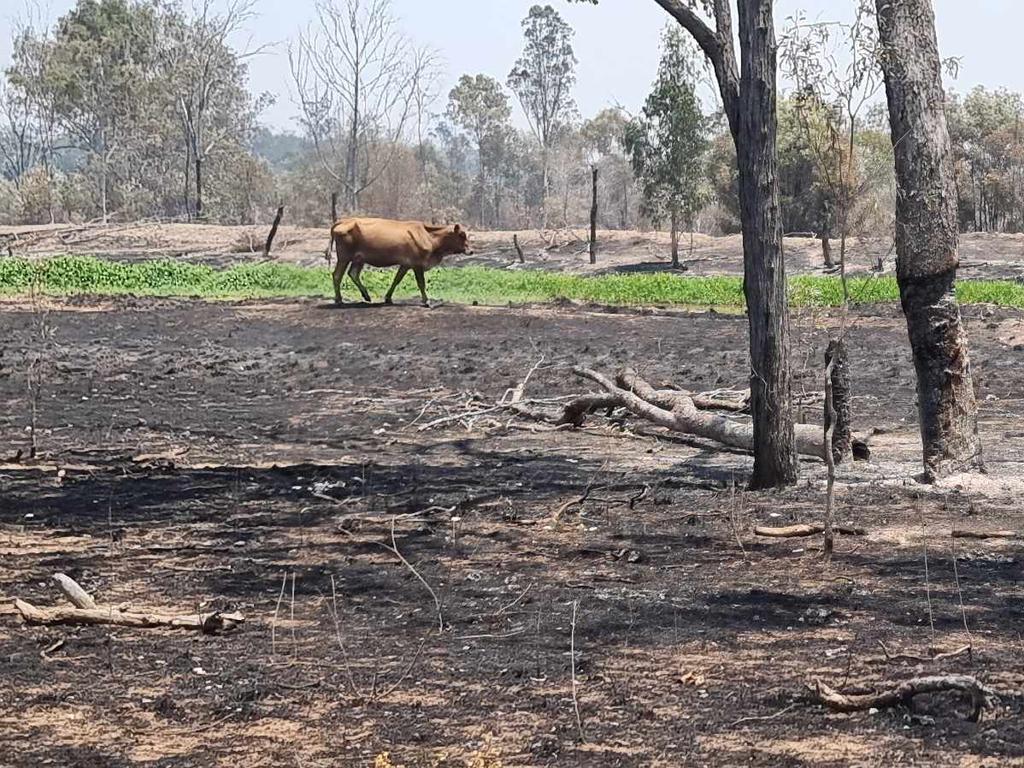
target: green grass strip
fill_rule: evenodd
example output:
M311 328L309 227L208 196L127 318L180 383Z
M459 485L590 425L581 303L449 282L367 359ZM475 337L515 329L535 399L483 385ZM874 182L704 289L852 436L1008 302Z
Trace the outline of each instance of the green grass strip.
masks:
M33 288L46 294L122 294L211 298L258 298L304 296L329 297L333 295L329 270L276 263L260 263L223 269L173 260L126 263L84 256L63 256L40 260L0 257L0 295L28 294ZM610 305L632 306L645 305L740 308L744 305L741 278L722 276L697 277L668 272L587 276L577 274L478 267L454 267L432 270L427 278L430 297L457 303L497 304L539 302L566 299ZM1024 308L1024 285L1008 281L962 281L957 285L960 301ZM790 279L791 304L800 307L837 306L842 302L841 283L837 277L801 276ZM900 298L894 277L855 277L849 281L851 299L856 303L895 302ZM380 299L392 280L393 270L367 270L362 277L372 295ZM396 294L396 298L411 298L418 295L411 275ZM358 294L347 278L342 289L347 300L355 300Z

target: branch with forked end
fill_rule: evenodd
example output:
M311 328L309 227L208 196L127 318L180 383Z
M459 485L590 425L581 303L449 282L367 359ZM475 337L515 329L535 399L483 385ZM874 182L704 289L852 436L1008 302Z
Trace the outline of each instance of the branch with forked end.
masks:
M576 375L595 382L607 392L607 398L600 401L602 407L612 405L625 408L635 415L671 430L712 440L734 448L753 451L753 425L748 421L741 421L702 410L696 405L693 397L687 393L673 390L657 390L634 370L628 369L619 375L616 381L589 369L577 367L572 370ZM825 444L821 428L811 425L795 425L797 450L802 455L825 459Z
M816 701L835 711L844 713L889 708L910 703L913 698L919 695L947 692L961 693L969 696L972 704L970 719L977 720L983 707L990 706L997 695L995 691L981 683L977 678L967 675L936 675L909 679L877 692L865 694L843 694L817 679L807 685Z

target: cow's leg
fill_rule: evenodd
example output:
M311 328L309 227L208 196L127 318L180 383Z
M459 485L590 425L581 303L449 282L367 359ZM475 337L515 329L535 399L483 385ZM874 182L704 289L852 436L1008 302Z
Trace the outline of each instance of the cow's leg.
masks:
M392 304L392 297L394 292L402 281L409 270L409 267L401 264L398 269L395 277L391 285L384 298L384 303L389 305Z
M335 295L335 303L340 306L343 302L341 292L341 283L351 260L350 257L341 246L341 242L337 242L337 254L338 260L335 268L333 272L333 283Z
M349 275L353 282L357 287L361 294L363 299L368 303L372 302L372 298L361 281L360 276L361 272L365 266L363 262L354 262L349 269Z
M424 269L421 267L414 267L413 269L416 280L422 299L422 306L427 308L431 307L426 292Z

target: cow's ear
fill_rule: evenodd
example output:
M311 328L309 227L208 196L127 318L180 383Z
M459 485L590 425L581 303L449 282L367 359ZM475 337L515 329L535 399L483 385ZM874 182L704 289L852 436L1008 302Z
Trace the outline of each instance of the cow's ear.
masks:
M457 223L454 226L454 233L456 234L460 234L462 230L461 225Z

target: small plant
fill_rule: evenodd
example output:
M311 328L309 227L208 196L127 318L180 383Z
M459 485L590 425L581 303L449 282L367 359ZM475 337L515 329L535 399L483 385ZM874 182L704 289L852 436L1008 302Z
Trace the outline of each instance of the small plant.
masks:
M271 262L244 264L224 269L169 259L129 264L82 256L63 256L34 262L18 257L0 260L0 295L79 294L245 298L334 295L328 270ZM512 271L489 267L441 267L428 273L431 292L442 300L456 303L507 304L569 300L621 306L661 305L665 306L742 308L744 304L742 278L730 276L685 276L670 272L587 276L578 274L537 271ZM799 276L789 279L790 304L801 307L838 307L843 305L843 285L837 277ZM964 281L957 282L957 297L965 303L987 303L1024 309L1024 285L1011 281ZM849 277L847 283L852 304L867 304L899 301L898 285L893 277ZM361 277L371 293L380 300L393 277L392 270L367 270ZM412 298L417 292L411 284L397 290L397 298Z

